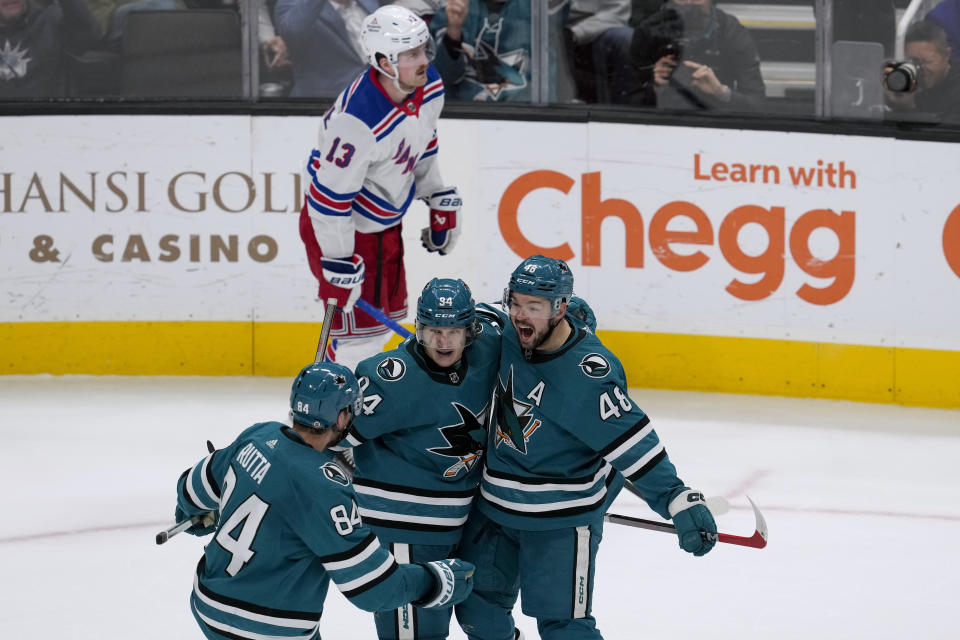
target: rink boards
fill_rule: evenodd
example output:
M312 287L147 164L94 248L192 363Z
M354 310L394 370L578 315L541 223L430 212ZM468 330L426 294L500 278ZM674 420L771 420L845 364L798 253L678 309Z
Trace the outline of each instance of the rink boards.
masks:
M577 291L597 310L603 340L625 363L631 386L761 393L960 407L960 197L955 187L960 161L955 145L879 138L633 125L442 120L439 156L447 182L458 185L465 202L462 240L451 256L428 255L419 245L419 230L427 221L421 203L407 214L404 231L410 302L430 276L464 277L479 300L498 300L511 268L534 252L565 258L574 270ZM0 367L3 373L291 375L314 354L321 312L297 231L302 164L316 137L316 119L300 117L190 116L11 117L0 121Z

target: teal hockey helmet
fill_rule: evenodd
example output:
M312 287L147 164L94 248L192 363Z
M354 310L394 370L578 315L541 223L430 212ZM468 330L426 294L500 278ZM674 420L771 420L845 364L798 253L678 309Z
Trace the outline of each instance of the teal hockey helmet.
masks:
M362 407L363 396L356 377L350 369L343 365L331 362L324 362L311 364L303 368L292 385L290 400L290 415L293 422L302 426L319 430L335 427L340 410L348 409L352 418L359 414Z
M563 260L546 257L542 255L534 255L524 260L515 268L510 277L508 286L504 293L504 306L509 309L511 303L510 296L512 292L520 293L547 299L551 301L551 315L558 313L562 302L568 302L573 294L573 275L569 267Z
M466 345L470 344L478 331L475 303L469 288L462 279L433 278L423 289L417 303L416 325L418 341L424 345L423 327L466 327Z

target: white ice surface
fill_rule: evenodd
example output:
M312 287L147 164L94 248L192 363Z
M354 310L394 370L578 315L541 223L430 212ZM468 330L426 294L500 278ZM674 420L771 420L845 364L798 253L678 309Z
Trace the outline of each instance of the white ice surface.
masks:
M960 637L954 610L960 591L960 412L853 403L634 389L631 395L651 417L681 475L689 485L729 498L733 509L719 519L720 531L748 536L754 521L743 495L749 494L763 510L770 528L770 544L764 551L721 544L704 559L683 554L672 535L607 524L599 555L593 610L606 639L673 638L854 638L927 639ZM202 541L184 534L156 547L154 533L172 523L176 477L204 454L206 439L223 446L253 422L285 418L290 380L265 378L156 378L0 376L0 463L4 490L0 497L0 638L177 640L202 637L189 612L188 593ZM326 640L375 638L372 620L331 588L320 629ZM645 505L625 492L617 501L616 512L656 519ZM531 640L537 637L535 623L518 612L518 625ZM465 638L453 624L452 640Z

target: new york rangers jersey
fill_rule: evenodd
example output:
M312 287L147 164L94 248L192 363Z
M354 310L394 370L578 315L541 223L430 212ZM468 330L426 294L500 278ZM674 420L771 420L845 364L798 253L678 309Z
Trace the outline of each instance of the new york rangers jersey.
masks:
M509 527L525 530L542 530L584 525L601 517L622 487L624 475L641 491L650 506L660 515L668 519L667 502L683 485L647 416L629 396L623 365L588 328L571 320L574 330L564 345L553 352L534 351L527 361L508 315L496 308L481 304L485 313L499 319L503 327L499 371L499 396L494 427L490 431L478 506L490 519Z
M382 541L437 545L457 543L479 483L482 457L496 377L500 337L497 326L481 323L481 331L465 350L459 365L441 370L429 365L413 336L393 350L361 361L356 371L364 394L364 408L346 442L356 446L354 484L364 522L373 526Z
M386 94L377 71L371 67L343 91L322 119L318 145L311 153L305 173L307 207L322 255L332 257L345 257L354 254L354 232L375 233L399 224L414 198L427 197L443 189L437 160L438 144L436 127L444 102L443 84L436 69L429 65L426 85L418 88L401 104L397 104Z
M332 452L314 450L291 429L278 422L263 422L246 429L230 446L212 453L183 474L178 482L179 497L197 511L217 511L218 528L198 564L191 599L192 611L204 633L211 638L319 638L318 624L330 579L353 604L368 611L397 607L428 592L434 581L425 568L414 565L399 565L360 518L349 479L334 461Z

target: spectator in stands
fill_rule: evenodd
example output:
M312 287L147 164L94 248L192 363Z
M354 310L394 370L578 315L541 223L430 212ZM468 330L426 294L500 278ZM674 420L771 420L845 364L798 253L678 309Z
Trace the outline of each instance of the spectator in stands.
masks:
M278 0L275 9L275 24L278 35L286 42L293 67L293 86L290 97L335 97L368 66L359 38L361 24L364 18L386 2L375 0Z
M188 8L179 0L88 0L88 6L100 24L105 35L103 40L109 44L117 44L122 36L124 23L128 13L135 11L184 9Z
M426 24L430 24L433 18L438 12L442 12L447 0L395 0L394 4L405 7L410 10L423 20Z
M917 119L914 114L925 120L929 118L960 124L960 65L951 64L951 49L948 45L945 30L934 20L925 19L911 25L906 34L904 48L905 56L918 70L915 90L896 92L886 89L886 99L892 119L901 120ZM889 63L884 70L885 83L894 66Z
M448 0L445 10L436 14L429 26L437 41L437 51L434 63L442 78L447 97L452 100L529 102L531 98L531 0ZM549 41L549 87L547 99L552 103L573 100L573 82L568 69L561 35L569 9L569 0L549 0L544 3L549 15L550 33L557 35Z
M631 102L635 104L654 105L660 108L737 111L750 112L759 110L765 102L765 86L760 70L760 61L756 45L747 29L733 16L715 7L712 0L670 0L659 10L641 22L635 31L631 49L631 58L637 73L636 86L631 87Z
M926 16L926 18L937 22L946 32L948 43L955 55L960 54L960 0L943 0L934 7Z
M565 37L579 96L583 101L604 103L623 102L626 91L627 73L633 29L628 26L631 10L631 0L572 0L569 17L565 29Z
M99 27L84 0L58 0L42 5L30 0L1 0L0 5L0 99L60 96L64 94L64 70L61 62L65 50L79 53L95 45L101 36Z

